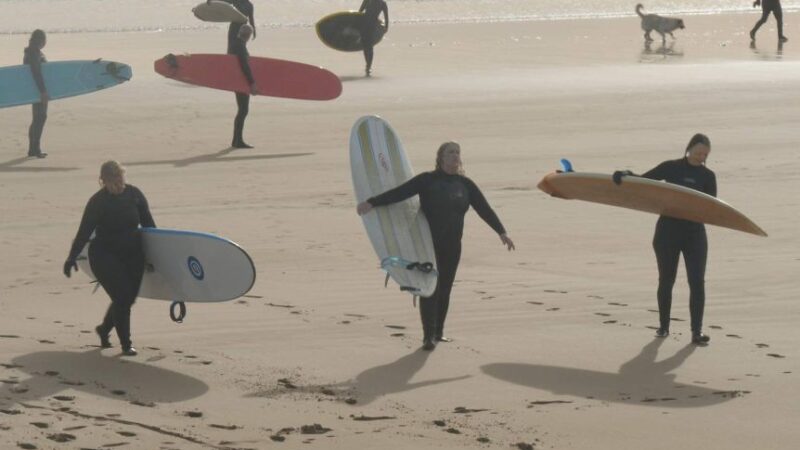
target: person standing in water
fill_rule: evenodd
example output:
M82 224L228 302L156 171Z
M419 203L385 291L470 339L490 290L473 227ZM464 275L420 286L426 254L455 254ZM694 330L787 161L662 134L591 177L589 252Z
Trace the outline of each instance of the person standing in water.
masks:
M115 329L125 356L135 356L137 352L132 343L130 329L130 318L131 308L137 296L144 271L144 257L139 226L155 227L146 198L137 187L125 183L125 170L117 161L108 161L101 166L100 175L101 189L91 197L85 208L80 225L63 268L64 275L70 278L72 270L77 270L76 259L94 232L95 236L89 245L88 253L92 271L111 299L111 304L108 308L102 323L95 328L103 348L111 347L109 336L111 329Z
M376 34L380 26L379 16L382 12L384 16L384 32L388 32L389 24L388 7L384 0L363 0L359 10L365 14L365 20L362 22L360 31L366 65L365 73L367 77L371 76L371 71L374 53L373 50L377 38Z
M514 242L508 236L504 227L476 184L465 176L460 155L460 145L454 142L444 142L437 151L435 170L419 174L406 182L386 192L368 199L357 206L358 215L366 214L374 208L388 205L405 200L415 195L419 195L422 210L429 222L434 248L438 273L437 285L433 294L429 297L420 297L420 310L423 329L423 349L429 351L434 349L437 342L447 342L451 340L444 335L444 326L449 305L450 295L460 259L465 214L471 206L478 214L499 236L501 241L510 251L515 249Z
M788 38L783 35L783 23L782 8L779 0L756 0L753 4L754 9L760 5L762 8L762 16L756 23L750 33L751 41L755 42L756 38L755 37L758 30L768 19L771 12L773 14L777 22L778 39L779 43L784 43L788 41Z
M683 254L690 291L689 307L691 320L692 342L699 345L707 345L711 338L702 332L705 298L704 281L708 249L707 237L704 225L700 223L661 215L658 220L653 241L659 276L657 295L660 324L655 336L664 338L669 335L672 298L672 289L676 278L680 256ZM690 188L717 197L717 187L715 174L705 164L711 149L710 139L705 135L697 133L693 136L686 148L684 158L666 161L640 176L651 179L660 180ZM614 183L620 184L624 176L634 174L629 171L616 171L613 175Z
M47 119L47 113L49 97L42 73L42 63L47 62L42 50L46 44L46 34L42 29L37 29L30 34L29 45L24 50L23 64L30 66L31 73L40 95L40 101L32 104L32 122L29 128L29 142L28 157L46 158L47 153L42 151L41 146L41 139L45 123Z

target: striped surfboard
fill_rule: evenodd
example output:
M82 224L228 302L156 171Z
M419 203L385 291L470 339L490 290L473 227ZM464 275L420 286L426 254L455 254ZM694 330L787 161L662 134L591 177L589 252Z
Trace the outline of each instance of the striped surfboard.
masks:
M417 296L427 297L433 294L437 280L435 255L429 225L419 205L419 200L417 196L389 206L375 208L362 217L365 228L382 267L401 289ZM371 197L382 193L399 185L412 178L414 174L397 134L387 122L376 116L366 116L357 120L352 129L350 140L350 152L351 168L356 201L360 203Z

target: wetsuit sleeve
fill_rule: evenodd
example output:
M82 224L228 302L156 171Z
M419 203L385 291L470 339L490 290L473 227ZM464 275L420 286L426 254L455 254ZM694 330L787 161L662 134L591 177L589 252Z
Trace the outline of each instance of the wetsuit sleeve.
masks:
M386 3L384 1L383 6L383 8L382 8L384 16L385 21L385 25L384 25L388 30L389 24L389 18L388 7Z
M377 196L367 199L367 202L371 204L374 207L383 206L399 202L407 199L419 193L427 182L428 178L428 174L424 173L416 176L404 183Z
M46 88L43 77L42 72L42 60L41 55L33 55L29 62L31 72L38 89L40 93L46 92Z
M361 5L358 11L359 12L364 12L366 8L368 0L363 0Z
M73 261L77 258L83 248L89 240L92 234L96 228L100 219L102 212L102 206L101 199L98 195L94 195L89 201L86 206L83 215L78 231L75 237L67 259Z
M498 217L476 184L467 178L466 182L469 192L470 205L476 212L497 234L501 235L506 233L505 229Z
M232 53L237 57L242 71L248 81L248 83L252 85L255 81L253 77L251 69L249 63L249 57L244 46L243 42L237 38L237 41L232 48Z
M668 171L668 167L669 163L667 162L663 162L654 168L648 171L641 175L641 177L656 180L662 180L666 179Z
M716 177L714 173L710 171L709 181L708 185L706 188L705 193L714 197L718 196L717 195L717 188Z
M136 202L139 214L140 220L141 227L157 228L149 208L149 205L147 200L143 193L136 187L135 192L137 197Z

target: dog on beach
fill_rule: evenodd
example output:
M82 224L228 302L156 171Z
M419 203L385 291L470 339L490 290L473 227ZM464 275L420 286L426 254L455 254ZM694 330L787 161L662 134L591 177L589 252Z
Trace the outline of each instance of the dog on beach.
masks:
M645 32L644 36L646 41L650 42L654 40L650 36L651 31L656 31L662 36L662 45L665 44L665 35L668 34L674 39L673 30L685 28L683 20L676 18L663 17L656 14L644 14L640 11L644 8L641 3L636 5L635 11L641 19L641 27Z

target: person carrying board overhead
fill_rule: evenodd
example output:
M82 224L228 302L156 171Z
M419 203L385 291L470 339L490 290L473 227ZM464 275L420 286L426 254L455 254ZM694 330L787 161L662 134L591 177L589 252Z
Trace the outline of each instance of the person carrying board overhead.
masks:
M421 208L429 223L432 237L438 272L438 281L434 293L429 297L420 297L420 310L423 329L423 349L429 351L434 349L437 342L451 342L444 334L444 326L449 305L450 295L460 259L465 214L471 206L478 214L499 236L501 241L510 251L515 249L514 242L508 236L504 227L476 184L464 175L463 165L460 156L460 145L454 142L444 142L437 151L435 170L419 174L406 182L377 196L368 199L357 206L358 215L366 214L374 208L387 205L405 200L415 195L419 195Z
M46 158L47 153L42 151L41 146L41 139L47 116L49 97L42 73L42 64L47 62L42 50L46 44L46 35L43 30L37 29L32 32L29 41L29 45L24 50L24 55L23 64L30 66L31 73L35 83L40 93L40 101L32 104L32 122L29 128L29 142L28 157Z
M363 0L358 12L365 12L365 19L362 24L360 31L366 65L365 74L367 77L371 76L371 70L374 54L373 50L376 39L376 31L380 25L379 20L379 15L383 12L385 32L388 32L389 25L388 6L384 0Z
M139 188L125 183L125 169L116 161L107 161L100 168L100 183L102 188L90 198L85 208L80 225L63 268L64 275L70 278L72 270L77 270L76 260L94 231L95 237L91 241L88 252L92 271L112 301L101 324L95 328L103 348L111 347L109 336L112 328L116 329L124 356L134 356L138 353L132 344L130 332L130 312L139 290L144 271L144 257L139 226L155 228L155 223L150 212L147 200Z
M656 255L659 277L657 295L660 324L655 336L663 338L669 336L672 290L676 277L680 257L683 253L690 290L689 308L691 320L692 342L698 345L708 345L710 337L702 333L705 298L704 280L708 249L706 232L703 224L661 215L657 221L653 243L653 247ZM682 159L666 161L640 176L651 179L660 180L690 188L717 197L717 187L715 174L704 165L711 150L711 143L706 135L698 133L691 138ZM621 184L624 176L635 175L629 171L615 171L612 177L615 184Z

